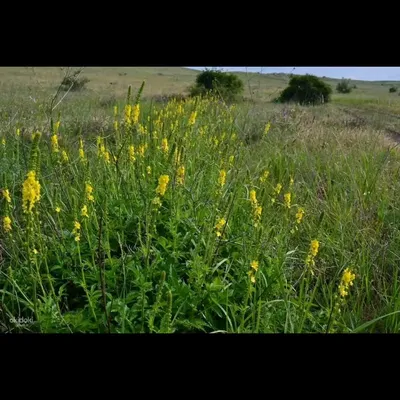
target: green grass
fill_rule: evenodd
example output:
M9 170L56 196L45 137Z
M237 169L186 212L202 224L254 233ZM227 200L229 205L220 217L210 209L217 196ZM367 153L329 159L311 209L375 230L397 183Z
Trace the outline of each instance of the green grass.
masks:
M0 325L3 331L157 333L186 332L272 333L323 332L400 332L399 268L400 218L399 184L400 158L396 145L386 129L399 130L397 114L400 96L390 95L380 83L356 82L358 89L348 95L334 94L333 103L320 107L279 106L267 101L278 88L285 88L286 75L252 76L245 97L254 99L229 107L213 99L163 103L151 101L152 95L180 93L195 80L196 72L181 68L86 68L84 75L91 79L84 91L70 92L53 112L49 112L50 100L63 76L56 69L44 68L35 70L2 68L0 131L0 189L8 189L10 197L0 194ZM22 187L29 171L35 171L40 187L40 198L34 205L32 214L24 212L24 196L36 194ZM130 102L133 106L143 78L146 82L140 101L139 120L127 125L124 111L128 84L133 86ZM345 297L340 295L340 284L346 268L356 275ZM59 151L55 153L51 140L59 114L61 123L57 134ZM316 240L320 245L312 262L307 262L311 243ZM164 194L157 192L162 175L170 177ZM12 318L31 318L30 324L17 324ZM300 209L305 210L301 222L296 219ZM179 178L179 168L184 166L184 180ZM84 149L84 160L80 154L80 138ZM262 207L259 221L256 216L257 207ZM12 219L9 231L4 217ZM94 192L86 192L89 183Z

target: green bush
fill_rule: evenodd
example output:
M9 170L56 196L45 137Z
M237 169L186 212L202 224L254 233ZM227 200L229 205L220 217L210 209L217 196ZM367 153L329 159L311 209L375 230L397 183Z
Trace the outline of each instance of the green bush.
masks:
M225 100L234 100L244 92L244 84L240 78L233 74L215 70L206 70L198 75L195 83L189 90L191 96L203 96L209 94L215 94L222 97Z
M336 88L337 92L346 94L351 92L353 88L350 84L350 80L348 79L344 79L344 78L337 84Z
M292 76L289 82L289 86L283 90L276 102L284 103L289 102L295 102L304 105L313 105L325 103L330 101L330 96L332 92L332 88L316 76L307 74L308 75Z
M399 88L393 86L389 88L389 92L391 93L395 93L398 89Z

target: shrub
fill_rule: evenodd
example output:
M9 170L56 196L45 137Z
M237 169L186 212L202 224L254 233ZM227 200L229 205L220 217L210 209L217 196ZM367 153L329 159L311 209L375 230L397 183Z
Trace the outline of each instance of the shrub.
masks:
M393 86L389 88L389 92L391 93L395 93L398 89L399 88Z
M220 71L210 70L206 70L198 75L194 86L189 89L191 96L201 96L214 93L229 101L234 100L244 92L244 84L240 78L233 74Z
M89 79L85 77L81 78L79 76L80 71L75 71L72 75L66 76L63 79L61 84L61 88L66 91L70 89L72 91L79 91L83 89L86 84L90 81Z
M353 88L350 84L350 80L346 79L343 78L337 85L336 88L337 92L346 94L351 92Z
M289 86L283 90L276 101L284 103L289 102L295 102L304 105L313 105L325 103L330 101L330 96L332 92L332 88L316 76L307 74L308 75L292 76L289 82Z

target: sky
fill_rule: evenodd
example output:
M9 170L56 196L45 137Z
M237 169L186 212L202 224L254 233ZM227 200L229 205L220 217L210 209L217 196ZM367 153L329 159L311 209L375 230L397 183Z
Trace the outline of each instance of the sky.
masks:
M370 81L379 80L400 80L400 67L255 67L251 67L247 67L247 72L276 73L285 73L304 74L309 73L320 77L324 76L332 78L343 78L357 80L366 80ZM246 71L246 67L218 67L218 69L222 69L226 71ZM189 67L195 69L203 69L206 67Z

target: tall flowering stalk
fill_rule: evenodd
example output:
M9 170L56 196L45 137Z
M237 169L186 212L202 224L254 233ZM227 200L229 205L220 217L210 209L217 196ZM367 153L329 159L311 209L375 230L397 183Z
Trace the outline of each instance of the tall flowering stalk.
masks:
M253 217L253 221L254 227L258 227L260 223L262 214L262 206L259 205L256 195L256 191L251 189L250 194L250 200L252 208Z

